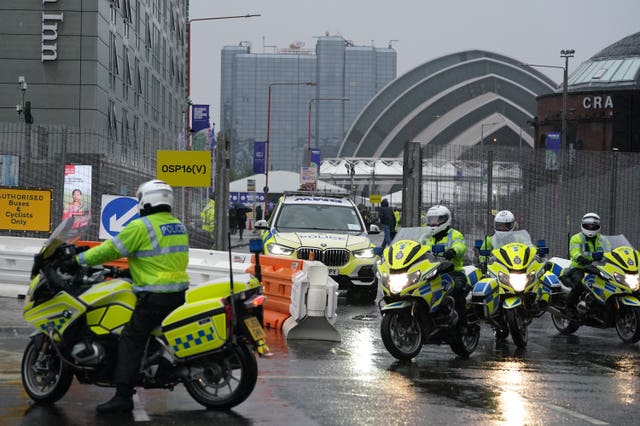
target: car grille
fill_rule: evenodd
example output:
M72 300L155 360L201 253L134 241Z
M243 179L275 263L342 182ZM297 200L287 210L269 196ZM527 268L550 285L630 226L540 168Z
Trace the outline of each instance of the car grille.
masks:
M297 258L305 260L309 259L312 252L314 253L314 260L322 262L327 266L342 266L348 263L350 255L350 251L343 249L329 249L325 250L313 248L299 248L297 251Z

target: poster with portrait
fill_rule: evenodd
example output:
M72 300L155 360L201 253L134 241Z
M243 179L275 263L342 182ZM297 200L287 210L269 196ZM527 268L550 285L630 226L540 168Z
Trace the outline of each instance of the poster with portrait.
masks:
M62 219L71 218L74 220L73 229L81 229L85 228L89 225L91 217L91 203L92 165L84 165L66 164L64 172L64 186L63 201L64 205Z

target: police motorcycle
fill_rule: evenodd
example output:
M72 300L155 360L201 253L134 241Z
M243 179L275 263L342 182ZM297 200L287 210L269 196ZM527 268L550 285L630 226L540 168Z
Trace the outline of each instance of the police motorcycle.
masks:
M382 316L380 329L384 346L392 356L402 361L410 360L417 356L424 344L449 344L454 353L462 357L467 357L474 352L478 344L480 335L480 326L472 310L467 310L467 325L461 330L458 326L458 318L452 293L454 285L452 273L454 265L440 256L444 251L444 245L434 245L430 252L425 244L428 238L424 227L399 228L393 243L383 250L377 246L375 250L381 257L377 265L377 275L382 292L382 298L377 302ZM480 271L471 265L466 272L475 281L480 277Z
M88 268L79 268L73 272L65 271L65 261L89 247L75 245L69 237L73 221L68 218L56 228L34 259L23 317L37 329L31 336L22 358L21 372L23 387L33 402L45 404L54 403L66 394L75 376L80 383L113 387L112 374L116 362L118 338L124 326L130 319L137 300L125 269L105 265ZM181 382L193 399L209 409L227 410L243 402L252 392L257 381L258 369L255 353L269 355L262 326L264 293L258 278L252 277L245 282L234 282L232 277L223 281L206 283L187 291L184 304L170 313L158 328L154 330L147 341L136 387L172 389ZM262 247L251 247L256 254Z
M561 292L553 297L549 307L554 325L559 332L566 335L572 334L582 326L605 328L615 327L620 338L626 343L637 343L640 339L640 287L639 270L640 254L622 234L613 236L602 236L609 241L611 250L604 253L590 253L595 262L584 267L585 273L582 282L584 289L576 307L577 316L568 314L566 303L570 288L561 275L568 270L571 262L567 259L556 257L550 259L554 272L561 276Z
M546 311L551 295L560 290L560 283L558 278L553 272L549 271L550 267L543 259L548 252L544 240L539 240L535 247L526 229L506 232L496 232L493 237L493 250L479 250L480 256L485 256L485 276L475 284L472 292L471 301L475 308L477 316L493 326L495 337L499 340L505 340L510 334L517 347L526 347L528 340L528 326L534 318L542 316ZM477 240L474 245L478 249L482 244L482 240Z

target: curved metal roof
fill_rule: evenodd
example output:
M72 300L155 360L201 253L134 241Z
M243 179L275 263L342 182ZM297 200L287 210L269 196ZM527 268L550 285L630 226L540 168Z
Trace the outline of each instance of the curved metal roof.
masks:
M568 82L570 90L581 90L588 89L597 90L617 88L640 88L640 31L624 38L600 51L578 67L570 76Z
M511 58L495 53L477 50L471 50L443 56L415 68L391 82L369 102L349 129L338 154L339 157L396 157L401 155L405 143L409 140L419 141L423 145L440 146L451 144L472 146L480 142L482 135L508 128L523 138L529 145L533 145L530 126L526 122L536 114L536 96L553 92L557 84L536 69Z

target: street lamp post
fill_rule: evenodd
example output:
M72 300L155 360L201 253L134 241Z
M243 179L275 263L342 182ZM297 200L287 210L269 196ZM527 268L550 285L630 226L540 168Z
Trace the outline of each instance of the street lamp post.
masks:
M301 85L312 86L316 86L316 82L276 82L268 84L267 120L266 150L265 161L265 187L263 188L264 196L264 206L265 218L268 207L268 178L269 166L270 144L271 101L272 89L273 86L297 86Z
M244 15L225 16L217 17L210 17L189 19L187 22L187 33L188 37L187 42L187 76L188 80L187 85L187 129L190 125L190 98L191 76L191 23L200 21L223 20L230 19L243 18L258 17L262 14L246 14Z
M311 164L311 113L312 103L315 101L349 101L351 98L341 97L334 97L330 98L314 98L310 99L308 106L308 153L307 164L310 168Z
M503 124L499 122L491 122L489 123L482 123L481 126L481 147L483 147L484 143L484 128L490 126Z

